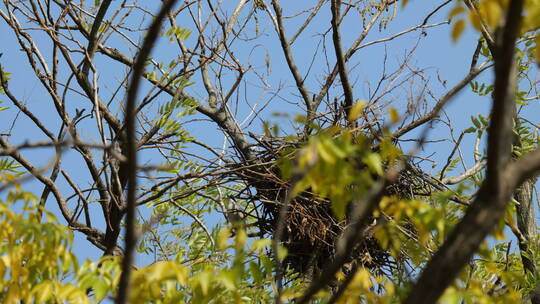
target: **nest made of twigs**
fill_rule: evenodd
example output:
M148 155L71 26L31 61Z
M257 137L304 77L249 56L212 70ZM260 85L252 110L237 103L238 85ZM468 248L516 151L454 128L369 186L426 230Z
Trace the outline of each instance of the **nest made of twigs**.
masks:
M326 264L333 260L336 241L347 225L347 220L339 221L332 212L330 203L327 199L314 196L307 191L290 200L284 223L285 227L280 242L289 251L284 264L298 274L305 277L311 277L314 273L319 273ZM290 186L288 182L281 179L277 161L280 156L279 151L289 144L273 142L262 145L258 157L262 165L258 166L256 170L251 169L243 174L249 185L257 190L253 199L261 203L262 209L257 222L260 230L260 235L274 235L278 222L282 203ZM391 268L395 266L395 260L391 258L390 253L382 248L377 240L373 235L373 229L366 227L365 237L357 244L344 268L345 272L353 263L380 272L384 268ZM426 175L416 167L409 165L401 171L397 180L385 189L386 195L394 195L400 198L410 199L419 194L430 192L432 186L426 179Z

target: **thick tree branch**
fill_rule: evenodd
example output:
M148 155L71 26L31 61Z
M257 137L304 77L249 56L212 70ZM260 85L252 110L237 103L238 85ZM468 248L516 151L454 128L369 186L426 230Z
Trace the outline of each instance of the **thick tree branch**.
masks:
M2 65L0 65L0 85L3 91L8 97L12 103L32 121L47 137L53 141L57 141L55 137L43 124L40 119L39 119L22 103L12 94L7 85L7 81L4 77Z
M540 148L538 148L533 151L525 155L521 158L508 166L508 171L507 175L515 178L512 179L513 183L512 186L516 187L523 183L526 180L530 178L535 177L540 169Z
M445 290L453 281L472 256L485 238L494 228L505 212L512 193L521 182L526 174L518 175L517 169L523 166L507 165L510 159L515 80L514 73L514 49L521 22L521 16L524 0L512 0L509 5L502 38L497 44L497 55L495 61L495 85L491 120L488 132L488 155L486 179L481 187L477 197L462 219L445 242L428 263L418 280L413 286L404 303L411 304L435 303ZM525 162L531 160L536 154L524 158Z

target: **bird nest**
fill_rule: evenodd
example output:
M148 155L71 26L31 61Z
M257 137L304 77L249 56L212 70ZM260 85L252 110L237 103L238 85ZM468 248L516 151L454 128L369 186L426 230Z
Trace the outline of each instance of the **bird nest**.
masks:
M328 199L315 196L307 190L290 201L284 220L284 230L279 242L287 249L288 254L283 264L294 272L306 278L310 278L321 271L324 265L332 261L335 253L336 241L347 225L347 220L338 220L333 213ZM277 160L280 156L280 150L293 144L288 143L266 142L258 152L259 165L248 169L240 174L250 187L257 192L250 197L258 206L259 215L256 222L260 231L260 235L266 235L273 236L278 224L280 211L291 184L281 178ZM378 273L384 273L396 267L396 259L392 258L388 250L383 249L375 237L373 227L365 227L365 237L357 244L344 267L344 273L354 265L366 267ZM412 165L408 165L405 169L401 171L397 180L385 189L385 195L392 195L409 200L417 195L423 195L431 192L433 182L427 180L428 176ZM407 225L406 229L413 230L412 225Z

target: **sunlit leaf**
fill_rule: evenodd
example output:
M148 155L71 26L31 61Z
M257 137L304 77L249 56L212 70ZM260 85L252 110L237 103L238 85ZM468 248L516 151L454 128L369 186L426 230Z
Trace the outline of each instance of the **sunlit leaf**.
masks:
M350 109L348 119L350 120L348 121L353 121L359 118L368 102L364 101L361 101L361 100L353 104Z
M286 248L282 246L278 246L278 250L277 255L279 260L282 261L287 257L288 252Z
M375 173L381 176L383 175L383 171L382 162L380 155L376 153L367 153L367 154L363 159L364 163Z
M535 48L536 52L534 53L536 57L536 65L537 63L540 68L540 34L536 35L536 40L535 38L536 44ZM540 12L540 9L539 10Z
M33 292L35 301L38 303L44 303L48 301L52 297L53 293L53 286L51 282L49 281L45 281L35 286Z
M448 16L449 19L451 19L456 16L464 12L465 12L465 8L458 2L458 5L453 8L450 12Z
M487 24L491 29L495 29L501 21L502 15L502 9L500 5L499 1L488 0L484 0L479 2L478 6L479 12L480 10L481 17Z
M451 34L452 39L455 43L458 40L463 33L465 29L465 21L462 19L461 19L457 21L456 22L453 26Z
M388 112L389 112L390 117L390 121L395 124L396 123L399 121L400 117L398 111L393 107L391 107Z

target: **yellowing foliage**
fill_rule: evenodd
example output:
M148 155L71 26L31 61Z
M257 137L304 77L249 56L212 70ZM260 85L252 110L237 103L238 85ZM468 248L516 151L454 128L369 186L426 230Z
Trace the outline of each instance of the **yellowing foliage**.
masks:
M451 35L452 40L457 41L461 36L467 26L467 21L478 31L486 31L493 34L496 29L502 25L502 21L505 17L506 8L508 5L508 0L481 0L468 2L468 8L465 1L456 1L455 7L449 12L449 19L457 19L452 28ZM540 67L540 50L539 46L540 35L538 32L540 28L540 0L526 0L524 9L521 32L522 35L526 33L535 37L536 45L533 52Z
M0 201L0 302L9 304L30 303L69 303L78 304L97 303L115 295L119 282L121 267L121 258L107 256L96 262L87 260L81 266L72 251L72 232L66 227L58 223L53 215L44 210L45 222L39 223L35 196L25 192L11 192L5 201ZM259 240L251 244L248 251L247 236L244 230L238 228L230 245L231 230L225 228L222 233L218 233L221 237L220 243L222 254L231 249L236 251L231 265L199 260L186 264L181 261L172 260L160 261L148 266L137 269L132 276L129 303L250 303L264 300L272 290L264 288L269 287L273 264L266 255L266 250L271 242L267 240ZM249 255L258 256L260 263L250 262L248 269L245 261ZM284 258L286 250L279 254ZM246 281L248 276L253 279Z
M462 19L461 19L456 22L455 22L453 26L451 35L454 42L457 41L464 31L466 26L465 23L466 22Z
M72 235L71 231L64 226L58 225L53 215L44 210L47 220L43 223L38 222L37 209L34 195L22 192L12 192L8 196L6 201L0 201L0 302L5 303L19 303L23 301L27 303L54 303L60 302L79 303L91 303L84 290L79 289L70 283L66 283L62 280L69 273L77 269L77 260L71 251ZM13 212L13 208L22 208L22 212ZM21 204L22 200L22 206L15 206L15 202Z
M348 121L353 121L357 119L361 116L364 109L367 104L367 102L363 101L357 101L357 102L353 104L350 110L348 119L350 120Z

